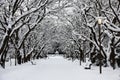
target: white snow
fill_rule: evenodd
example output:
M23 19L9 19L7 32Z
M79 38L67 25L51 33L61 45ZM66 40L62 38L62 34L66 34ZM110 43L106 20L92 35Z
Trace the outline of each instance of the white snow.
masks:
M111 22L110 22L106 20L105 19L104 24L106 24L108 28L109 29L116 32L120 32L120 28Z
M52 56L46 59L35 60L36 65L32 65L30 62L28 63L16 66L7 66L6 69L4 69L0 68L0 80L120 80L120 69L116 68L118 69L113 70L111 67L103 68L103 73L101 74L99 74L99 67L91 66L92 69L85 70L83 66L80 66L78 60L76 60L73 62L63 58L62 56Z

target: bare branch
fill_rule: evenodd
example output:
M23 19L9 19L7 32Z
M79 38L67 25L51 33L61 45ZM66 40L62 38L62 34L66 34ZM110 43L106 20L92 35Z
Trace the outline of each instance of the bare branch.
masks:
M112 11L116 17L119 23L120 23L120 20L117 14L113 8L111 2L111 0L109 0L109 5L112 10Z

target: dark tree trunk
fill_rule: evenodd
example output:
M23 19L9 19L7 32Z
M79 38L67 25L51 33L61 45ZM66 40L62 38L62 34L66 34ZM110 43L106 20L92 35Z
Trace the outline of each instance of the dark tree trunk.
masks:
M8 47L9 36L7 35L4 39L3 45L2 46L0 52L1 57L0 58L0 63L3 68L5 68L5 62L8 50L9 46Z
M9 47L7 42L7 46L6 46L4 51L2 55L1 56L0 63L3 68L5 68L5 63L7 54Z
M17 64L21 64L22 62L22 56L20 55L20 51L17 49L15 52L15 66Z
M115 48L114 43L115 37L113 37L111 41L111 45L110 43L111 49L110 58L109 58L111 66L112 66L114 70L115 68L115 50L114 52Z
M80 66L82 61L84 62L84 55L83 51L79 46L80 56Z
M24 56L22 61L23 63L27 62L25 50L25 45L23 41L23 52Z
M114 70L115 68L115 56L114 47L111 46L111 50L110 57L110 63Z

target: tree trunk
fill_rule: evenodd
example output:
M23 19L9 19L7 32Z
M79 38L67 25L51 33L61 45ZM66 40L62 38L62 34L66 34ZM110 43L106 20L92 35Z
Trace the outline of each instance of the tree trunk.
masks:
M1 65L4 69L5 67L5 61L8 50L9 47L8 46L9 36L6 36L3 42L3 44L1 48L0 55L1 53L0 62Z
M114 52L115 48L114 41L115 41L115 37L113 37L111 41L110 48L111 46L111 51L109 61L110 59L110 63L114 70L115 68L115 50Z
M110 63L113 68L114 70L115 68L115 55L114 48L115 47L111 46L111 50L110 57Z
M4 51L2 54L0 59L0 63L3 68L5 68L5 63L7 54L9 47L7 42L6 48L5 46Z
M24 63L27 62L25 50L25 45L23 41L23 53L24 55L22 63L23 61Z

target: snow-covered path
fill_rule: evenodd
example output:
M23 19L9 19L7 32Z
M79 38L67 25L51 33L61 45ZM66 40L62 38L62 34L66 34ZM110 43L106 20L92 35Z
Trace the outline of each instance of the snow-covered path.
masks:
M54 57L49 57L49 59L38 60L34 61L36 62L36 65L31 65L31 63L27 63L19 66L14 66L8 67L4 70L0 68L0 80L120 80L120 69L112 70L112 68L104 68L103 74L100 75L98 70L100 69L97 67L92 67L92 69L90 70L85 70L83 66L79 66L79 62L78 61L72 62L67 60L60 56L56 56Z

